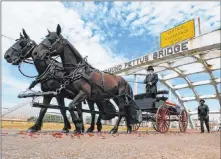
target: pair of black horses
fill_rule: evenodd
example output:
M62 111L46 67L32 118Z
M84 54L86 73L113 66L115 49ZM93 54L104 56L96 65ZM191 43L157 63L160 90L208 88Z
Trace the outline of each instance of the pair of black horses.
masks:
M95 102L100 112L108 112L107 106L113 106L109 100L103 100L112 98L119 108L118 120L110 133L115 133L118 131L118 127L122 117L126 117L127 129L128 134L132 131L131 125L137 118L137 110L134 106L132 97L133 93L132 89L127 81L122 77L99 71L90 65L80 54L70 42L61 35L61 28L59 24L57 27L56 32L50 32L48 29L48 34L42 42L38 45L32 40L30 38L23 28L23 36L21 33L19 38L6 52L4 57L8 63L20 66L22 62L30 63L31 60L36 68L39 75L37 77L30 86L29 89L33 88L36 84L40 83L42 92L53 92L55 93L43 97L43 104L48 105L55 96L59 106L65 106L64 98L71 99L72 101L69 105L69 111L71 115L73 123L75 124L75 132L80 133L84 131L84 128L82 114L82 102L87 101L89 107L92 112L94 109ZM41 108L39 116L34 125L27 130L30 132L41 130L43 118L48 108ZM68 133L71 128L69 121L66 115L66 110L61 108L60 110L64 120L64 127L61 132ZM91 113L92 117L91 125L87 131L91 133L94 129L95 121L95 114ZM97 122L97 127L98 131L102 131L102 125L101 123L102 115L99 115ZM52 58L56 56L60 56L62 62L61 63ZM74 108L77 108L78 116L75 115ZM115 117L110 115L109 119ZM93 56L93 51L91 51L91 55Z

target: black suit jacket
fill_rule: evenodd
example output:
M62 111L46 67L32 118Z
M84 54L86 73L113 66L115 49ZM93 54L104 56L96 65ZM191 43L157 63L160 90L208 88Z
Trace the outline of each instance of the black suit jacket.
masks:
M144 82L146 85L146 92L155 93L157 93L157 89L158 75L154 73L152 75L148 74L145 79ZM151 84L153 85L149 85L149 82L153 83Z

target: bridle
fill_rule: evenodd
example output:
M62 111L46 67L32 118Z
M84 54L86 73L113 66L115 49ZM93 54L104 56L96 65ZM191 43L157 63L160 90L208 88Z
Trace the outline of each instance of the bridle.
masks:
M40 43L48 49L48 51L46 51L42 57L42 59L45 58L49 58L47 59L53 58L49 55L57 53L62 49L64 49L65 46L69 45L69 44L68 40L63 38L64 37L58 36L58 37L51 45L51 43L48 39L43 41L43 42ZM93 67L89 64L88 65L87 58L89 56L85 56L87 57L82 58L80 62L79 63L75 65L76 64L71 64L63 63L63 68L77 68L81 66L86 66L98 72L100 72L99 70ZM53 47L57 44L60 43L61 43L61 45L58 49L54 49L53 51ZM71 65L72 66L67 66L67 65ZM49 44L50 42L50 46Z
M12 49L20 53L19 54L18 60L19 60L26 63L32 64L34 63L28 62L33 60L27 59L26 60L26 56L28 56L31 51L37 46L35 42L33 40L27 39L27 43L26 46L20 49L18 49L14 47L12 47ZM26 53L23 55L23 54L25 51ZM17 61L14 61L11 63L15 62Z
M18 49L14 47L11 48L15 50L20 53L19 54L18 60L20 60L21 61L18 66L18 69L20 73L24 76L30 78L34 78L38 76L29 76L24 74L21 69L21 65L23 62L26 63L30 64L34 64L34 63L30 61L34 61L33 60L26 58L33 50L37 45L36 44L33 40L27 39L28 42L27 42L26 46L20 49ZM14 60L12 63L15 62ZM23 54L24 52L24 56Z

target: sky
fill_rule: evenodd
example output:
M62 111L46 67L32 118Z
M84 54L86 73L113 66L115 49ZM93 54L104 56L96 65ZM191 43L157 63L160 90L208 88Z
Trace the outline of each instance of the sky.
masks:
M8 2L4 1L2 4L2 34L15 39L19 38L19 34L23 27L31 38L38 43L47 35L47 29L55 32L57 24L61 24L62 33L74 46L83 56L88 56L88 61L95 67L102 70L117 64L122 63L159 49L158 45L160 33L186 21L200 17L202 34L220 28L220 2L188 2L180 1L176 2L172 1L168 2L103 2L24 2ZM5 51L15 42L2 36L2 106L8 108L14 106L23 100L17 98L18 93L25 90L33 79L29 79L20 74L17 67L7 63L3 58ZM37 73L33 65L22 65L22 70L29 75L36 75ZM217 101L209 101L212 109L219 109L219 105ZM191 110L195 109L199 103L191 102L187 105ZM140 84L138 89L138 93L144 92L144 85ZM189 95L188 90L184 90L183 95ZM207 88L198 90L202 92ZM204 77L198 76L197 79ZM131 77L126 78L131 80ZM38 91L39 85L36 89Z

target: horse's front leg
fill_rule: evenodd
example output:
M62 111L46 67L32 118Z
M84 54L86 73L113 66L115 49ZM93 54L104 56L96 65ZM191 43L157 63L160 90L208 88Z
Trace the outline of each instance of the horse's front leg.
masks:
M27 131L28 132L36 132L40 130L41 130L41 128L44 116L47 111L47 108L41 108L39 115L34 125L30 127ZM44 96L43 99L43 104L48 105L50 104L52 97L48 96Z
M86 95L83 91L80 91L77 95L69 105L69 108L72 119L74 124L75 124L76 130L74 130L78 133L81 133L82 131L82 122L84 121L80 121L80 119L76 117L75 112L74 114L74 109L78 104L82 104L80 103L85 100L87 96Z
M81 103L76 106L76 107L79 119L82 123L82 132L84 132L84 127L83 118L82 107L82 103Z
M66 114L66 110L61 108L60 111L63 117L64 121L64 128L62 130L63 133L68 133L69 131L70 128L71 130L71 126ZM56 97L57 101L57 102L60 107L64 107L65 105L64 98L60 96L58 96Z

